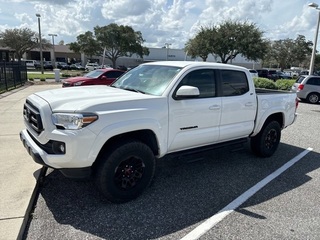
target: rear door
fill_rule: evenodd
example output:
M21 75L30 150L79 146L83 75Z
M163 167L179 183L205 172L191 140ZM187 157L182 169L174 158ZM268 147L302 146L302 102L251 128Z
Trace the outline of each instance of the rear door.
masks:
M238 70L220 70L220 85L222 100L220 128L220 136L219 141L225 141L239 138L246 137L253 131L255 118L256 114L257 104L254 86L253 87L253 82L249 82L249 77L244 71Z
M305 89L304 89L308 94L313 92L313 93L315 92L319 94L320 92L320 77L314 76L312 77L311 77L306 81L305 85Z

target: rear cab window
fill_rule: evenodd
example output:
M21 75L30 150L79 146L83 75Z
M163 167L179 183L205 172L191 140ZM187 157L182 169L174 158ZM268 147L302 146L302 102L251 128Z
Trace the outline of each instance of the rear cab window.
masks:
M222 86L222 95L225 96L235 96L242 95L248 92L249 90L249 86L247 77L245 73L246 72L234 70L221 70Z

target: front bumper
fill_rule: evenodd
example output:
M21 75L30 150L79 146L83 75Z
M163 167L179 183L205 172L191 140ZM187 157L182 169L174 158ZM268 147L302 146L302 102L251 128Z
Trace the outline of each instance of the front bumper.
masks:
M53 158L57 159L58 158L62 159L64 155L54 154L49 154L44 150L35 142L26 129L25 129L20 132L20 138L24 146L29 154L36 163L55 169L57 169L62 172L63 175L70 178L86 178L90 176L91 174L91 168L90 166L86 167L78 167L80 168L73 167L63 168L65 167L60 168L56 166L54 166L49 163L48 164L48 159Z

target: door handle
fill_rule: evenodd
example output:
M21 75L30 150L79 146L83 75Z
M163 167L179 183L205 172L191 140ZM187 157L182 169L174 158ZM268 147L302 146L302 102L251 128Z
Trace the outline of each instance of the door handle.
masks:
M211 110L220 110L221 106L220 108L220 105L213 105L208 108Z
M247 107L252 107L253 105L253 103L251 102L249 102L244 105Z

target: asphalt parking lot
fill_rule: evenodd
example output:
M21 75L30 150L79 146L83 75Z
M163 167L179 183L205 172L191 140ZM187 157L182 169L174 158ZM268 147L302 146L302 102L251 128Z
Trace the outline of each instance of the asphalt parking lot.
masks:
M104 201L91 181L76 181L65 178L59 172L50 170L44 179L30 223L23 239L140 239L241 239L320 239L320 210L319 206L320 188L320 133L319 129L320 119L320 105L299 104L297 121L282 132L281 143L275 155L266 159L257 158L251 152L247 143L241 149L220 149L193 155L159 160L156 176L151 186L137 199L128 203L117 205ZM244 202L214 224L210 223L217 213L244 193L282 167L308 148L313 148L291 166L256 192ZM197 237L194 233L195 229L200 229L201 235Z

